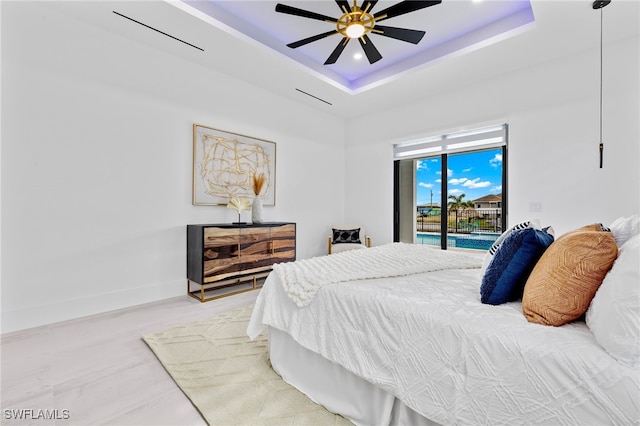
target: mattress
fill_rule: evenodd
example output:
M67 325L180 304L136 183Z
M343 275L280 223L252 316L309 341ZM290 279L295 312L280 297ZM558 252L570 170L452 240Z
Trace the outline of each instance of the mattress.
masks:
M361 280L331 284L322 288L307 307L298 307L285 293L277 273L270 274L257 299L247 333L254 338L268 326L285 332L301 346L342 367L401 400L406 406L430 420L442 424L630 424L640 423L640 378L638 372L619 363L602 349L584 323L577 321L561 327L552 327L529 323L523 316L519 301L496 306L479 303L480 269L451 269L399 277Z

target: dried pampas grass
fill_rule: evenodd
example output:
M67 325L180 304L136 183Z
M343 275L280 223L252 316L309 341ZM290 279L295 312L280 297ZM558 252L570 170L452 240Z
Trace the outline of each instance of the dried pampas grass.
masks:
M253 179L253 189L255 196L259 195L264 185L266 179L263 173L259 173L261 174L254 174Z

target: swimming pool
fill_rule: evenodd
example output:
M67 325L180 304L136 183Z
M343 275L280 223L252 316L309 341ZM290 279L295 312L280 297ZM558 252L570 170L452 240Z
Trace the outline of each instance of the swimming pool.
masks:
M499 233L483 232L474 232L469 234L459 234L447 235L447 246L453 248L461 248L483 250L488 250L500 235ZM416 243L430 245L438 247L440 246L441 235L434 233L417 233L416 238Z

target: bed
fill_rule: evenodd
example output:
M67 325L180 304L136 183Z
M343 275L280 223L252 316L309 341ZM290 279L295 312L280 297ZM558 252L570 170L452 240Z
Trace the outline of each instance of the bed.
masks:
M273 368L285 380L334 413L343 415L356 425L392 424L424 425L441 424L640 424L640 377L638 361L638 296L638 249L640 220L635 217L621 226L626 236L616 241L615 262L605 271L598 294L592 297L594 310L557 327L534 322L523 313L524 296L498 304L483 303L480 289L494 259L487 263L487 254L435 250L424 246L395 243L353 252L299 261L292 265L275 265L256 301L247 332L251 339L264 332L269 334L270 356ZM549 270L536 271L555 242L536 255L521 292L525 292L533 276L549 277ZM620 298L618 282L624 281L630 292ZM515 226L501 237L501 245L509 242ZM622 339L610 341L622 322ZM616 297L616 308L611 312L609 298Z

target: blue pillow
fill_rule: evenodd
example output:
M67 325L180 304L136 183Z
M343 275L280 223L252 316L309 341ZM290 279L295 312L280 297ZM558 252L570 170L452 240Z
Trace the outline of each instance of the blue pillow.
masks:
M496 305L516 300L522 297L524 286L528 277L541 256L554 240L553 236L547 232L547 228L540 230L532 228L527 228L514 231L506 237L495 253L484 274L480 290L482 303Z

